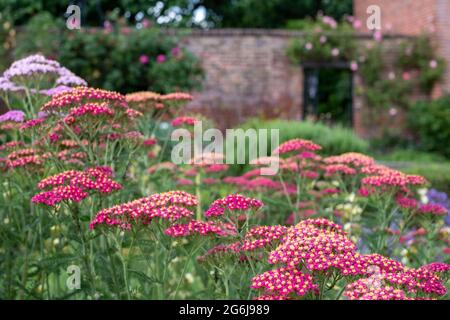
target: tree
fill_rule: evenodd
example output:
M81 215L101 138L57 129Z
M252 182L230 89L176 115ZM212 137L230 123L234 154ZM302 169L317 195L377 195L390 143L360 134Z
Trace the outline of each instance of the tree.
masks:
M352 0L206 0L88 0L74 0L70 1L52 0L0 0L0 12L6 12L10 14L15 25L23 25L35 14L46 10L55 17L63 18L67 7L71 4L75 4L81 7L83 25L101 26L108 17L108 13L113 12L120 16L126 15L133 24L144 18L161 23L161 17L173 17L163 20L165 24L175 27L207 26L212 27L263 28L283 28L289 20L302 19L306 17L315 17L319 11L338 19L344 15L352 13ZM199 24L194 21L194 13L201 8L206 13L204 22Z

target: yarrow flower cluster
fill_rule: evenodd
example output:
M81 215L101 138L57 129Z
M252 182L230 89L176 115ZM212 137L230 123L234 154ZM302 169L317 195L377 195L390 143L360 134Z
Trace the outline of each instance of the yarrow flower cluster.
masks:
M181 103L189 101L193 99L192 95L187 93L177 92L164 95L149 91L144 91L140 92L136 92L132 93L126 95L126 100L130 105L143 111L160 110L165 108L165 104Z
M90 102L106 102L110 105L127 108L127 103L125 97L119 93L105 90L86 87L76 87L71 90L62 92L57 94L53 95L51 100L45 104L41 109L41 111L48 112L55 111L59 112L64 108L71 107L75 104L84 104Z
M242 195L237 194L235 195L229 195L222 199L218 199L214 201L205 213L205 217L222 216L226 209L232 211L243 210L258 209L263 206L263 203L259 200L242 196Z
M262 248L279 240L284 237L288 229L288 227L277 225L279 226L257 226L250 229L246 234L241 246L240 245L240 250L245 251L252 251L256 249Z
M50 60L39 54L35 54L16 61L3 73L2 79L0 82L0 90L9 91L15 91L24 90L24 80L37 75L42 75L44 74L52 77L55 79L54 83L56 87L61 86L83 86L87 85L86 81L76 75L66 68L61 66L56 60ZM44 94L48 94L45 90L38 92ZM30 88L32 92L37 93L37 92L34 88ZM20 85L15 83L20 82Z
M62 201L67 200L78 202L84 199L89 195L88 191L96 191L102 194L108 194L123 188L120 184L111 179L112 175L112 170L108 167L97 167L91 168L82 171L70 170L41 180L38 184L38 189L46 189L51 188L51 190L42 192L32 197L32 202L37 203L45 204L49 206L53 206Z
M342 164L332 164L325 166L325 176L332 176L338 173L340 174L349 175L354 175L356 174L356 170L346 165Z
M19 167L32 166L41 166L45 157L41 155L33 148L22 148L24 149L19 149L12 152L7 155L6 160L6 166L11 169ZM18 144L15 145L18 146Z
M198 235L205 236L211 234L211 235L224 236L235 234L235 230L231 229L226 225L220 225L217 223L210 221L206 221L190 220L189 222L182 224L176 224L170 227L165 230L165 234L172 237L184 237L194 235Z
M309 292L317 290L317 286L313 282L312 275L303 273L295 268L288 268L282 267L277 269L268 271L252 278L251 288L256 289L264 289L267 294L278 296L286 298L292 293L296 294L298 296L303 296Z
M393 172L388 172L384 174L371 176L366 177L362 179L361 184L374 187L404 187L422 185L426 184L427 182L423 177L415 175L409 175L399 172L391 171Z
M75 122L77 118L85 115L100 116L114 116L114 111L107 105L109 104L102 102L104 103L88 103L71 109L68 115L63 119L67 124L71 124Z
M12 110L0 115L0 123L5 122L11 121L12 122L23 122L25 118L25 114L23 111L17 110Z
M448 212L448 210L444 207L438 204L423 204L419 206L418 212L421 214L431 214L437 216L446 215Z
M366 276L360 279L348 285L345 289L344 295L350 299L410 299L417 298L417 293L420 292L420 297L429 298L445 295L446 290L438 274L448 272L450 266L443 264L433 264L417 269L408 269L401 263L378 254L371 254L363 255L358 253L354 244L348 239L340 226L326 219L307 219L288 229L285 235L280 239L280 243L269 255L269 264L284 264L285 266L254 277L252 281L252 288L259 289L264 289L263 299L269 299L273 297L277 299L288 299L309 294L316 294L318 289L314 275L319 271L336 272L343 277ZM375 272L378 278L368 277Z
M352 152L348 152L350 153L346 153L336 156L331 156L324 159L324 162L328 164L335 164L350 165L354 167L364 167L373 165L376 161L372 158L363 154Z
M178 117L172 120L171 125L172 123L172 126L176 127L184 125L193 126L197 120L195 118L186 116L182 116L184 117Z
M124 229L131 229L133 223L149 224L152 220L156 218L174 221L185 217L189 217L194 214L185 207L197 206L197 201L196 197L183 191L170 191L167 192L155 194L129 202L101 210L90 223L90 228L93 229L99 225L114 226Z
M439 276L439 274L448 272L450 265L441 263L424 266L418 269L409 269L405 268L398 272L383 272L379 273L376 280L373 278L364 278L348 285L344 293L349 299L368 300L402 300L431 299L446 294L446 288Z

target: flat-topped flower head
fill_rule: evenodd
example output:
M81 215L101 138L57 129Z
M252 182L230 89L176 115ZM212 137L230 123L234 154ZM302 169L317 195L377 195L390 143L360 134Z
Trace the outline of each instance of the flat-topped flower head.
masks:
M0 145L0 151L5 150L13 150L24 146L24 143L20 141L11 141Z
M450 264L439 262L433 262L419 268L419 270L426 270L433 273L441 274L445 274L449 272L450 272Z
M354 152L348 152L350 153L346 153L336 156L331 156L324 159L324 162L328 164L341 164L350 166L355 167L363 167L370 166L374 164L375 164L375 160L372 158L363 154L358 153Z
M370 278L363 278L352 283L347 286L343 294L346 297L351 300L407 300L406 294L403 290L394 288L393 286L375 283L374 279Z
M54 206L58 203L65 201L79 202L89 196L89 195L83 188L75 186L69 185L64 186L60 186L56 187L49 191L45 191L33 196L32 201L33 203L37 203L44 204L48 206Z
M38 168L42 166L44 160L42 156L37 149L28 147L25 148L17 149L11 152L6 156L5 163L8 168L13 169L21 167L25 167L29 169L34 168Z
M108 103L109 106L115 106L125 108L127 108L127 103L125 97L119 93L105 90L86 87L77 87L70 90L66 91L53 95L51 100L44 105L40 110L46 112L55 111L59 112L61 110L69 108L69 109L75 105L84 104L91 102L95 102L99 103L104 102Z
M214 152L212 153L202 153L199 155L194 156L191 160L188 161L188 164L200 167L208 167L215 164L223 164L225 156L221 153Z
M287 234L280 245L269 254L269 264L282 263L289 267L293 267L302 264L309 270L325 270L332 267L339 268L339 262L353 256L356 250L355 244L346 237L340 226L337 225L326 219L307 219L288 229Z
M35 54L16 61L3 73L0 82L0 90L14 92L25 90L27 87L32 94L52 95L55 88L66 88L70 86L86 86L87 82L66 68L60 65L57 61L48 59L39 54ZM46 88L41 87L43 82L47 84Z
M246 251L251 251L265 247L269 245L273 245L277 241L278 241L285 236L288 229L288 227L284 226L276 225L278 226L256 226L252 228L246 233L239 250Z
M161 99L162 95L159 94L154 92L148 91L143 91L139 92L134 92L126 95L126 101L129 103L141 103L150 101L155 102L161 101Z
M279 145L273 152L274 155L278 155L285 154L296 151L295 152L299 153L305 151L316 151L321 150L321 146L318 145L309 140L299 139L292 139Z
M205 221L191 220L187 223L181 224L177 224L173 225L165 230L165 234L171 237L185 237L194 235L207 236L205 235L227 236L236 234L236 231L230 230L229 226L219 224L211 221Z
M196 197L183 191L168 191L170 192L159 193L101 210L97 214L90 224L90 228L93 229L99 225L114 226L124 229L131 229L133 223L150 224L153 219L163 219L171 221L175 221L185 217L189 217L194 214L188 208L198 205Z
M193 97L191 94L182 92L176 92L167 94L161 96L161 100L167 102L185 102L190 101L194 98Z
M370 164L372 165L365 166L360 169L361 173L371 175L378 175L393 174L397 174L401 173L399 171L380 164Z
M188 126L194 126L194 125L197 120L196 118L187 116L181 116L183 117L178 117L172 120L171 122L172 126L177 127L185 125Z
M20 92L25 90L26 89L24 86L16 84L10 80L5 78L4 76L0 76L0 91L5 92Z
M208 209L205 213L206 217L220 216L224 214L226 210L235 211L242 210L244 211L253 209L254 210L258 209L263 206L263 203L259 200L243 196L239 194L229 195L224 198L215 200Z
M23 130L29 129L30 128L34 128L39 126L45 122L47 120L44 118L34 118L36 119L31 119L23 123L20 128Z
M446 288L439 276L440 272L447 272L449 268L442 264L432 264L416 269L410 269L404 268L395 272L381 269L377 270L376 278L372 277L359 279L355 282L348 285L344 294L347 298L361 300L365 299L382 300L412 300L418 297L421 299L432 299L446 294Z
M418 213L421 214L428 214L432 215L439 216L447 215L448 211L445 207L438 204L422 204L418 209Z
M19 110L11 110L1 115L0 116L0 123L5 122L23 122L25 119L25 114L23 111Z
M401 207L407 209L413 209L417 207L418 205L418 201L415 199L402 196L398 196L396 199L396 203Z
M58 71L59 76L60 77L56 79L56 84L55 91L51 92L49 95L57 94L55 93L65 91L69 88L67 87L86 86L87 82L83 79L79 77L65 67L61 67Z
M233 257L240 252L241 244L239 241L228 244L220 244L215 246L210 249L204 254L203 255L198 257L197 259L199 262L203 262L209 259L221 259L226 256L233 256Z
M109 107L107 103L103 102L104 103L89 103L78 106L71 109L69 113L63 120L68 124L72 124L76 122L80 118L84 116L99 117L101 116L106 117L110 117L114 116L114 110Z
M213 164L209 166L208 166L204 169L205 173L215 173L224 172L228 170L230 166L227 164Z
M42 55L36 54L37 55L32 55L14 62L11 65L3 74L5 78L10 80L14 80L20 77L27 77L35 75L44 74L53 74L57 76L60 68L61 68L60 64L56 61L47 59Z
M32 202L46 204L52 206L64 200L69 200L77 202L81 201L89 195L89 192L98 192L101 194L108 194L121 189L123 187L118 183L111 179L112 175L112 170L108 167L97 167L93 168L89 168L84 171L70 170L45 178L38 183L38 189L46 189L51 188L51 190L42 192L36 195L32 198Z
M330 164L325 166L325 176L330 177L338 174L345 175L355 175L357 171L353 168L352 168L345 164Z
M313 282L312 275L303 273L295 268L288 268L282 267L277 269L268 271L252 278L251 288L256 289L263 289L266 294L271 294L280 295L285 297L294 294L298 296L302 296L317 289L317 287Z
M161 162L154 165L148 168L148 173L152 174L159 171L164 171L173 172L176 170L177 166L172 162L167 161L165 162Z
M379 175L370 176L363 178L361 182L363 185L375 187L404 187L425 185L427 183L426 179L420 176L414 175L409 175L396 171L389 171Z

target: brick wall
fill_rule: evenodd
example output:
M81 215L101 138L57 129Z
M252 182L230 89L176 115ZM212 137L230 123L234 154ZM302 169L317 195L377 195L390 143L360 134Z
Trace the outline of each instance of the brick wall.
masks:
M450 92L450 0L436 0L436 31L435 35L437 40L439 50L439 54L446 59L447 63L447 67L444 74L444 78L441 85L441 90L446 92Z
M408 35L418 35L424 32L434 32L436 25L436 3L442 0L354 0L354 16L362 21L362 26L361 31L367 31L366 22L368 15L365 10L371 5L378 5L381 9L381 16L382 32L387 33L391 32L394 33ZM443 0L442 2L448 2L448 0Z
M222 129L233 127L251 117L258 116L269 118L301 119L303 104L303 71L301 67L292 65L286 56L286 48L291 38L300 37L304 34L298 31L276 30L262 30L220 29L218 30L195 30L183 40L186 47L199 57L206 75L202 91L194 93L194 101L187 106L188 111L201 113L212 119L216 120L218 126ZM364 115L364 102L355 94L353 108L353 121L355 131L362 136L368 136L372 134ZM385 45L395 49L403 38L393 34L384 39ZM370 37L361 35L360 39L361 45L365 46ZM357 88L362 81L356 76L354 82L355 88L354 92L360 92ZM388 64L395 54L394 50L386 58Z
M194 94L195 100L188 106L188 110L202 113L216 120L222 129L232 127L250 117L256 116L300 119L303 95L302 69L291 64L286 56L286 48L293 33L274 30L224 30L194 31L184 39L186 47L199 57L206 74L202 91Z

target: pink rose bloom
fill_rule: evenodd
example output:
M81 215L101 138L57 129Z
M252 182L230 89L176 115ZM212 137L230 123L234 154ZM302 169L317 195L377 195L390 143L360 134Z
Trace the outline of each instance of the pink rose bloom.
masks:
M354 29L358 29L361 28L362 24L362 23L359 19L355 19L353 22L353 27Z
M355 72L356 71L358 70L358 63L355 61L351 61L350 66L351 71Z
M322 20L323 22L324 23L330 26L331 28L336 29L337 27L337 23L333 18L328 16L324 16Z
M161 54L157 56L156 61L157 63L161 63L160 64L165 62L166 60L166 56L163 54Z
M305 47L308 51L312 49L313 47L312 43L308 42L309 43L306 43Z
M112 25L111 22L107 21L105 21L103 26L104 26L105 29L112 29Z
M323 35L320 37L320 43L322 43L322 44L326 42L327 41L327 37Z
M404 72L402 75L403 80L407 81L411 79L411 74L408 72Z
M180 55L181 51L181 49L177 46L178 47L174 47L171 51L171 53L174 57L178 57Z
M391 71L390 73L389 71L388 77L390 80L394 80L396 77L395 73Z
M336 57L337 56L339 55L340 51L338 48L333 48L331 52L332 56Z
M383 37L381 32L380 30L376 30L373 35L373 36L375 40L376 41L378 42L382 40Z
M150 27L151 24L149 20L148 19L144 19L142 23L143 28L147 28Z
M146 55L141 55L139 58L139 62L142 64L147 64L149 61L149 57Z
M393 117L397 115L398 112L396 108L393 107L389 109L389 115Z
M121 28L121 33L125 35L127 35L131 33L131 29L128 27L125 27Z

